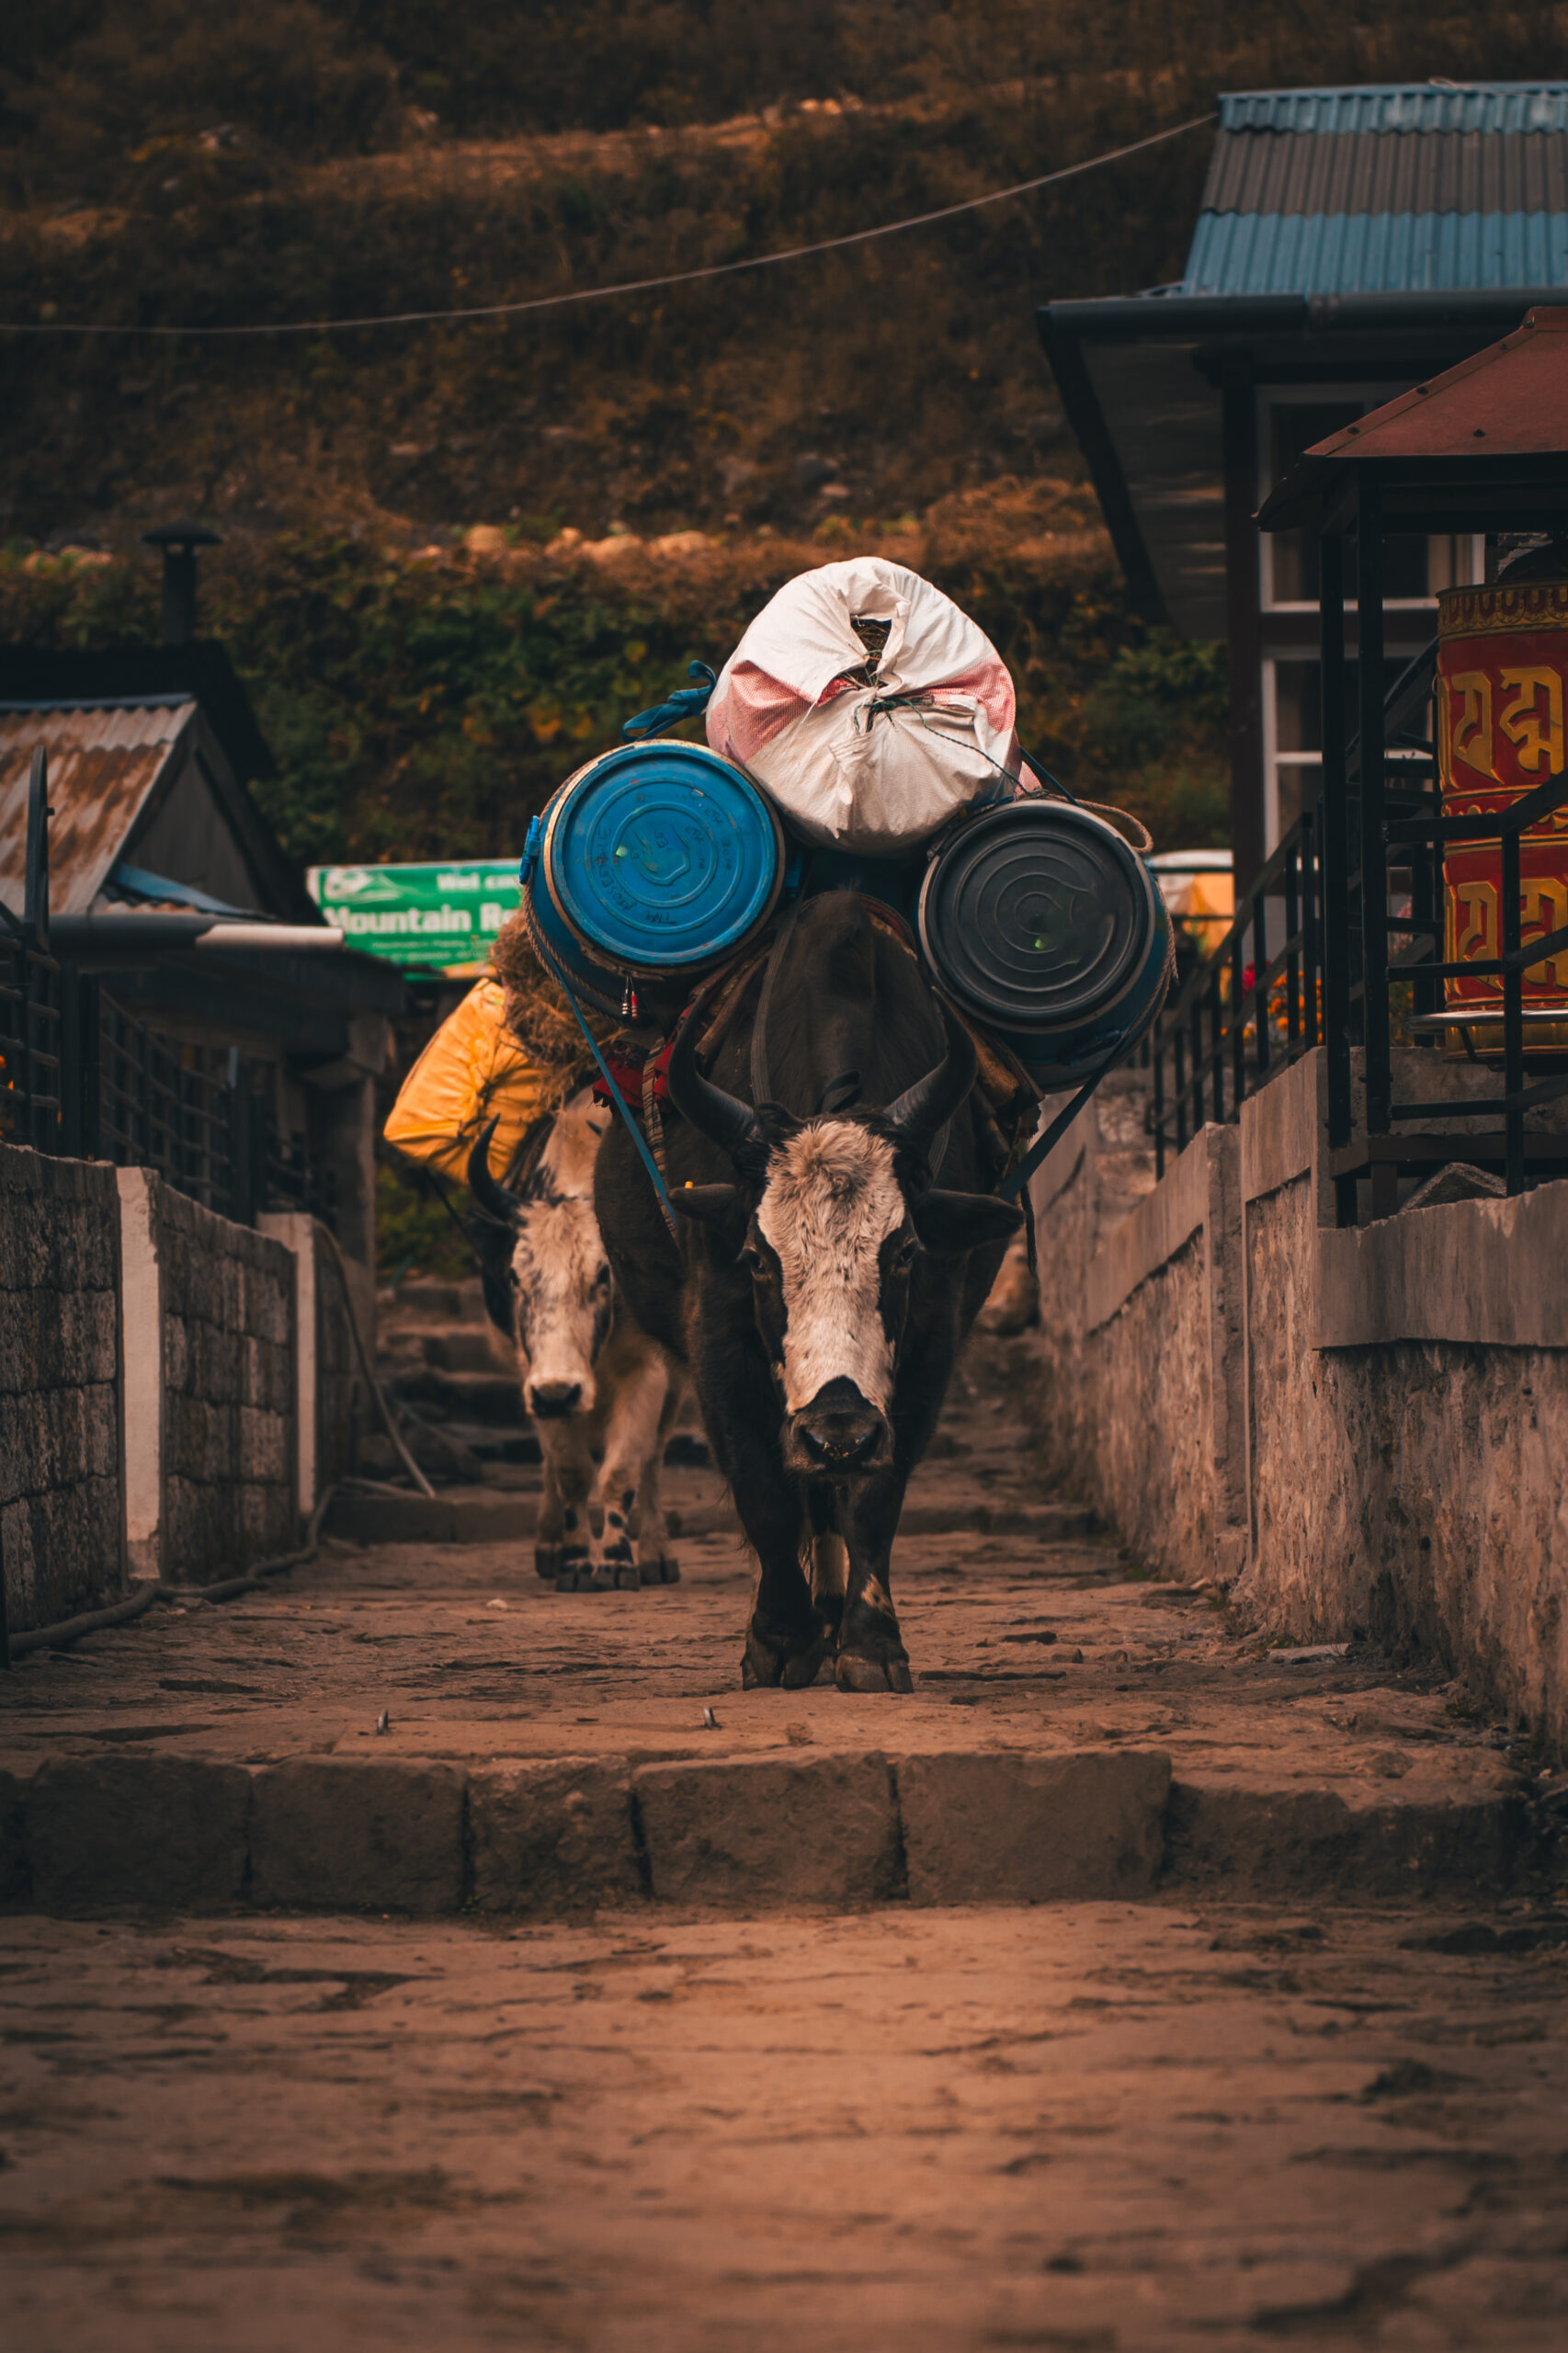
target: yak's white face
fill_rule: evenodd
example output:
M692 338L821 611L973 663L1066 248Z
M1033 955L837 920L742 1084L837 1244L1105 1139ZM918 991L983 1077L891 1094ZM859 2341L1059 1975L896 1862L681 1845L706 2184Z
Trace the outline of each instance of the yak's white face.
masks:
M613 1302L612 1279L592 1201L594 1163L608 1118L585 1089L564 1107L539 1163L530 1176L517 1214L510 1267L515 1329L521 1363L524 1400L530 1413L544 1418L592 1410L596 1398L595 1366L610 1324Z
M868 1405L885 1416L894 1390L894 1338L886 1312L889 1276L900 1279L915 1252L912 1237L889 1250L908 1225L907 1208L894 1172L893 1147L855 1122L827 1120L805 1125L773 1153L756 1217L756 1227L777 1267L783 1312L782 1375L786 1411L798 1415L833 1381L849 1381Z

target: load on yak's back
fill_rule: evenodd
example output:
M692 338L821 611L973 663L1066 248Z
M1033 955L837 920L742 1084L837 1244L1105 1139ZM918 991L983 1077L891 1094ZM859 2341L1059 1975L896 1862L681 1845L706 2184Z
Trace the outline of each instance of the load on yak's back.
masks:
M1043 1092L1073 1086L1132 1049L1154 1017L1169 978L1170 932L1163 901L1141 854L1102 813L1073 800L1020 751L1013 681L991 641L948 597L914 573L878 557L827 565L786 584L751 624L714 683L706 709L707 746L644 740L600 756L564 782L529 834L524 914L541 958L603 1014L667 1013L676 995L744 949L769 924L781 902L849 887L879 901L905 924L930 975L961 1017L989 1031ZM693 713L697 693L643 716L655 726Z

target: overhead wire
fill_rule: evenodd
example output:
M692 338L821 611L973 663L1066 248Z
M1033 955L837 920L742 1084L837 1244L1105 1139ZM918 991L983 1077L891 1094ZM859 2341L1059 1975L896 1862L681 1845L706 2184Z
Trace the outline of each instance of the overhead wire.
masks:
M282 335L317 335L421 324L508 319L562 307L642 294L778 266L925 227L1059 183L1151 149L1217 120L1212 110L1118 148L1018 183L926 212L767 254L746 256L652 278L493 304L314 320L203 324L142 324L70 321L0 321L0 333L20 335L116 335L146 338L224 338Z

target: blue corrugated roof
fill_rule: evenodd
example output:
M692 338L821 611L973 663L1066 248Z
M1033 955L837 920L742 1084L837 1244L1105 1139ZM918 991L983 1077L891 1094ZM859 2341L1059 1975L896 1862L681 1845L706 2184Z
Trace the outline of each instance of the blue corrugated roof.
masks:
M1280 131L1377 135L1451 131L1505 135L1539 131L1568 133L1568 81L1522 84L1473 84L1451 88L1430 85L1362 85L1251 92L1221 96L1219 101L1221 133Z
M1437 291L1568 285L1568 82L1437 89L1426 85L1249 92L1221 97L1221 125L1181 291L1187 295Z

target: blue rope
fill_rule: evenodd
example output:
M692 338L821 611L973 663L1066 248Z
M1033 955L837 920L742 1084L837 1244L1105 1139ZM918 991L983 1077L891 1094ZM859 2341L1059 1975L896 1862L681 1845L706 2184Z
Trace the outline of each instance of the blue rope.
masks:
M624 722L621 731L622 740L629 743L661 733L685 720L700 716L707 707L718 680L711 667L697 660L688 665L688 677L704 682L691 688L676 690L663 703L637 714Z
M678 1249L681 1238L663 1176L637 1123L581 1010L566 973L559 964L536 918L528 926L531 944L561 988L608 1088L610 1100L622 1118L649 1177L665 1222ZM532 821L518 878L526 894L538 854L536 835L542 834L542 824L538 818Z

